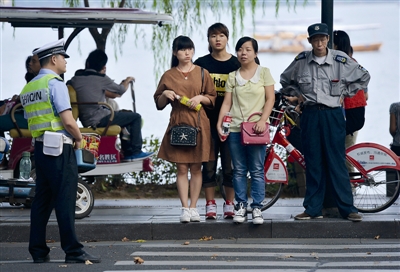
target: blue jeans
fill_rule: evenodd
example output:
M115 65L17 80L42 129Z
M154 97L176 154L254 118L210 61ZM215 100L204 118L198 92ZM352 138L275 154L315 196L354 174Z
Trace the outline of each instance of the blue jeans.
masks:
M247 173L250 172L251 180L251 191L250 195L253 200L252 204L250 206L253 208L261 208L262 206L261 202L265 199L265 188L264 165L266 150L266 145L248 145L246 146L241 144L241 139L240 132L231 132L227 140L231 155L233 167L233 185L235 193L235 199L239 205L241 202L245 208L248 203L247 190Z

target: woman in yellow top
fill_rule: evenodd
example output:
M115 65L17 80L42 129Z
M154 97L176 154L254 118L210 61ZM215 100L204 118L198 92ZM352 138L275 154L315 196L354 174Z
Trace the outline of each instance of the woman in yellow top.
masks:
M260 209L265 196L264 163L265 159L266 145L251 145L245 146L241 144L240 129L240 124L247 119L253 113L258 112L262 113L261 117L257 116L250 121L258 121L254 127L255 132L260 133L266 131L266 123L271 113L275 99L274 82L269 69L261 66L256 63L258 48L258 44L255 39L248 37L242 37L237 43L235 48L241 67L236 71L229 74L224 100L221 108L217 125L217 129L222 142L222 123L223 117L226 112L230 111L232 115L232 122L230 128L230 133L227 139L232 158L233 168L233 183L237 205L237 211L233 220L236 223L243 223L247 218L247 173L250 172L252 182L251 185L251 197L253 201L250 206L253 210L252 214L253 218L253 224L263 224L263 217Z

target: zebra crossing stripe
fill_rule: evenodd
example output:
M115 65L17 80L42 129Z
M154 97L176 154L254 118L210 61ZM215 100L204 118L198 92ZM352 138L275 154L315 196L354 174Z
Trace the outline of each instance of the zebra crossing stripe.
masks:
M317 268L352 267L350 268L357 267L400 267L400 261L393 261L353 262L355 261L347 262L302 262L292 261L288 262L278 261L256 261L258 260L246 261L241 260L235 261L220 261L216 260L186 261L177 260L169 261L148 261L144 260L146 261L140 265L145 266L193 266L197 267L206 266L219 266L252 267L256 266L271 267L312 267ZM131 261L117 261L114 265L136 265L133 260Z
M357 252L329 253L318 253L314 252L306 253L295 253L291 252L283 253L256 252L241 252L236 255L232 252L187 252L189 251L181 252L167 252L141 251L137 251L133 253L132 252L131 256L155 256L153 257L176 256L209 257L262 257L292 258L308 258L317 258L315 257L324 258L338 258L361 257L400 257L400 252L365 252L361 253Z
M400 249L400 243L393 244L351 244L329 245L314 245L310 244L306 245L302 244L240 244L240 248L243 249L299 249L303 250L312 249L318 249L327 250L331 249L335 250L342 249L366 249L369 251L372 249L379 249L383 248L392 249ZM181 244L167 244L147 243L140 246L142 248L204 248L227 249L237 249L239 244L217 244L207 243L183 245Z

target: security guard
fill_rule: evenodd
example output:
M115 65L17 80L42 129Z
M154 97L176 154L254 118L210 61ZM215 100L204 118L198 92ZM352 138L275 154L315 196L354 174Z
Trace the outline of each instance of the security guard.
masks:
M294 217L298 220L303 220L317 218L322 218L322 211L326 184L330 184L337 206L342 217L355 222L362 221L362 217L354 206L352 192L348 174L345 163L345 140L346 130L345 119L341 105L344 96L354 96L358 90L366 88L370 79L369 72L344 53L326 48L329 40L328 28L326 24L317 23L308 27L308 40L312 47L312 51L301 52L281 75L280 82L284 88L290 85L298 87L299 92L298 96L302 112L301 125L302 130L301 134L306 164L306 193L303 205L306 211Z
M77 164L74 149L80 147L82 136L72 114L67 87L59 75L66 72L66 63L65 58L69 58L64 49L64 41L61 40L45 45L33 51L33 54L38 56L42 68L37 76L25 86L20 95L21 101L25 111L25 115L28 120L28 126L35 141L35 148L34 153L36 165L36 191L31 210L31 221L29 251L35 263L41 263L50 261L50 250L46 243L46 227L51 213L54 207L59 229L61 246L66 255L65 262L70 263L83 263L87 260L100 263L100 259L85 252L82 244L78 241L75 231L75 207L78 177ZM48 140L53 141L54 152L45 152L44 143Z

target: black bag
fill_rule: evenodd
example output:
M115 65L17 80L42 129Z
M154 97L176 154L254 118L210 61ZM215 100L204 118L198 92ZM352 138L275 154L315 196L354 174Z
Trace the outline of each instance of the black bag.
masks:
M345 110L346 120L346 135L351 135L355 132L359 130L364 126L365 120L365 107L358 107L356 108L347 109Z
M198 118L197 123L198 127L194 127L186 124L177 125L171 128L170 131L171 136L170 137L170 144L173 146L186 146L193 147L197 146L197 135L199 131L200 119L200 110L198 113ZM202 84L201 87L201 93L203 93L202 89L203 89L204 74L204 70L202 67L201 69Z
M197 144L197 139L198 129L194 127L187 125L178 125L173 127L172 127L170 131L171 133L170 144L174 146L190 146L195 147Z

